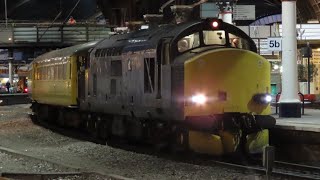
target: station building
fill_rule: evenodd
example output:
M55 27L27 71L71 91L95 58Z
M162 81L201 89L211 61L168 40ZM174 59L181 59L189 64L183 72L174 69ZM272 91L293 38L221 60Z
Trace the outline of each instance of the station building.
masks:
M28 64L37 56L51 50L94 40L98 40L109 36L113 23L120 25L124 25L126 20L131 21L139 20L145 8L149 9L150 13L158 13L160 6L166 2L162 1L155 1L152 3L143 1L139 4L135 4L133 1L129 0L122 3L114 2L107 3L99 0L94 4L85 1L80 4L78 10L73 14L77 21L77 25L64 24L62 31L59 23L54 24L50 27L50 19L55 18L47 13L42 11L35 15L41 17L41 23L35 22L32 16L28 17L24 17L24 13L19 13L19 10L23 10L24 6L28 7L28 3L21 5L16 11L9 13L9 26L1 22L0 41L0 79L2 87L9 77L9 67L8 63L11 57L13 65L13 83L17 82L27 74ZM196 15L203 18L212 17L218 17L220 9L217 3L232 3L233 12L233 22L245 32L253 38L257 45L259 53L270 61L272 65L272 94L275 95L281 91L281 76L282 72L281 51L273 51L268 49L268 37L282 37L281 12L281 1L277 0L271 5L263 1L253 2L248 0L232 1L213 0L203 3L195 8ZM309 59L314 68L310 92L310 94L320 94L320 74L316 72L320 67L320 44L318 43L320 31L320 25L318 21L317 11L317 7L312 0L304 2L297 1L298 14L297 18L298 26L297 24L298 53L297 62L301 71L299 75L299 91L304 94L308 94L306 58L301 55L300 49L309 43L312 49L313 56ZM185 0L173 2L173 3L188 4L194 3L193 1ZM24 18L29 19L29 25L25 25ZM105 24L97 25L97 19ZM71 9L72 5L68 4L64 4ZM9 6L14 6L14 2L10 2ZM100 10L95 9L96 6L100 6ZM63 22L63 17L58 20ZM43 4L37 4L40 6L46 6ZM162 12L166 15L166 9ZM89 8L88 12L85 7Z

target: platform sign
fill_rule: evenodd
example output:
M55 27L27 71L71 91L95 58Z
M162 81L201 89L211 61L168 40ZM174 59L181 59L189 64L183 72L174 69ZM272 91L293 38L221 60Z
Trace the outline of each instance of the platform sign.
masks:
M255 20L256 18L256 14L255 5L237 5L234 7L233 14L233 19L236 20Z
M0 49L0 61L3 61L8 60L8 49Z
M282 38L280 37L269 37L267 41L268 49L270 51L274 51L278 52L282 51Z
M203 3L202 5L201 3L200 10L200 15L202 19L211 18L217 18L219 15L219 7L215 4L217 3Z

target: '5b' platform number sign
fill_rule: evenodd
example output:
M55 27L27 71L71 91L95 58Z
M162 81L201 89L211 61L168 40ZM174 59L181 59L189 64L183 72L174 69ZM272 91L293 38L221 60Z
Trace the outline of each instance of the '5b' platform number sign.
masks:
M271 51L281 51L282 49L282 38L280 37L269 37L268 40L268 50Z

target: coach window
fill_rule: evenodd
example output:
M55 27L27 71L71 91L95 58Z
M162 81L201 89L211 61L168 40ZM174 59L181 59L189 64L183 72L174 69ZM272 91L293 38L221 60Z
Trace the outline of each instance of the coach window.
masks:
M37 70L37 80L42 80L42 67L38 67Z
M187 50L195 48L200 46L200 41L199 32L186 36L178 41L178 51L181 53L187 51Z
M59 79L59 75L58 72L59 74L58 65L55 65L54 68L54 79L57 80Z
M58 79L61 80L63 79L63 66L64 65L60 64L58 66Z
M50 80L51 78L51 67L49 66L47 67L46 68L47 72L46 70L47 73L45 74L47 75L46 78L43 79Z
M48 80L48 67L44 67L46 66L42 67L42 68L41 75L42 73L41 78L43 80Z
M68 79L71 79L71 75L72 71L71 73L72 68L71 65L71 61L69 59L68 64L68 73L69 71L68 75Z
M41 68L37 67L36 70L36 80L40 80L40 78Z
M66 62L63 62L62 66L63 74L63 80L66 80L66 68L67 70L66 66Z

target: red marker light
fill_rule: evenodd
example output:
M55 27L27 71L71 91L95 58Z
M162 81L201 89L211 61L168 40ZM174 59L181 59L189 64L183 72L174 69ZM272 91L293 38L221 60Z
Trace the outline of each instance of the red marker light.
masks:
M27 93L28 91L27 87L26 89L25 87L24 92Z
M216 21L214 21L213 23L212 21L212 26L213 28L217 28L219 25L220 24Z

